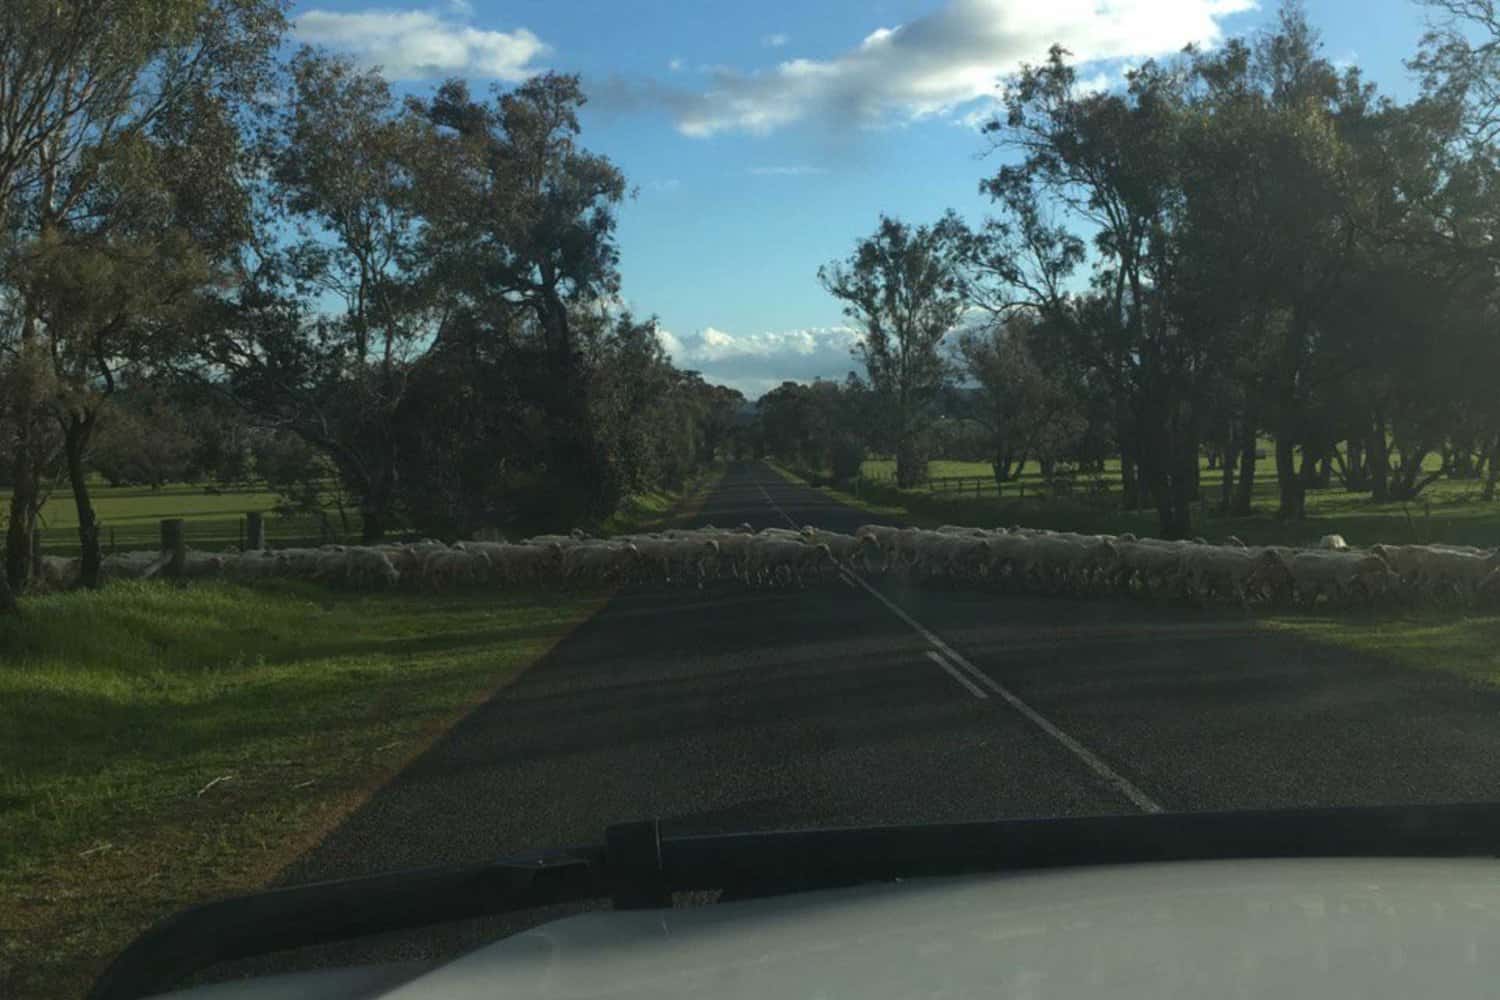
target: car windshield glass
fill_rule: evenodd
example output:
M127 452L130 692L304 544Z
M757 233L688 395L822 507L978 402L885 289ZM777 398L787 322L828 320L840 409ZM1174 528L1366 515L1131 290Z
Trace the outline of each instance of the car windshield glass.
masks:
M889 0L504 4L393 0L8 0L0 6L0 933L0 996L75 997L147 926L190 905L261 890L601 842L611 825L659 819L663 836L1010 820L1500 801L1500 499L1500 268L1500 12L1491 0L1396 2ZM227 967L214 976L446 955L572 911L562 907Z

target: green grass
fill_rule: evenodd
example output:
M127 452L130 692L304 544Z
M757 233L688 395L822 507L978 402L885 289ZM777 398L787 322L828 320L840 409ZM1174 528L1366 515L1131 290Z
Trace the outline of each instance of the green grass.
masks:
M215 551L241 544L241 523L246 512L270 512L277 506L278 496L264 488L235 488L177 483L155 489L144 486L111 487L100 483L90 488L97 516L101 524L101 541L107 553L111 546L124 550L156 547L160 541L160 520L167 518L184 518L188 544L197 549ZM44 552L57 555L77 555L79 550L76 509L70 489L60 488L50 495L40 514ZM269 543L278 548L323 541L318 519L311 514L288 517L267 516L266 525ZM357 537L359 522L357 510L349 512L350 532ZM0 488L0 504L8 507L11 491ZM330 517L335 530L343 531L337 514Z
M1384 658L1415 669L1439 670L1484 685L1500 685L1500 615L1456 616L1437 612L1382 619L1363 616L1353 619L1306 615L1273 616L1265 620L1266 626L1289 631L1311 641L1347 648Z
M422 748L458 714L524 669L600 603L600 594L347 594L294 585L249 588L221 582L183 589L142 582L26 600L21 615L0 622L0 996L76 996L104 959L155 918L196 900L261 884L364 796L372 785Z
M702 501L724 476L726 465L716 465L694 474L680 491L654 491L628 497L619 510L603 521L597 531L604 536L610 536L651 531L691 517L701 505Z
M1204 469L1202 480L1207 503L1194 510L1196 533L1215 541L1234 535L1251 544L1311 544L1327 533L1340 533L1354 546L1380 542L1440 542L1500 547L1500 501L1481 501L1481 481L1438 479L1416 501L1376 503L1365 493L1350 493L1337 486L1307 492L1307 519L1287 522L1275 517L1279 490L1273 458L1258 461L1251 517L1220 517L1212 508L1219 495L1221 471ZM977 496L971 483L963 492L937 492L929 485L903 490L893 484L894 462L878 458L866 462L857 494L825 488L829 494L878 513L929 526L946 523L990 525L1015 523L1066 530L1157 535L1156 514L1151 510L1128 512L1119 511L1119 461L1108 462L1102 478L1110 490L1105 496L1089 496L1086 491L1092 477L1079 476L1072 497L1048 497L1038 467L1029 462L1018 479L997 493L989 463L942 460L930 464L931 477L985 476ZM1438 456L1429 456L1429 466L1437 468Z

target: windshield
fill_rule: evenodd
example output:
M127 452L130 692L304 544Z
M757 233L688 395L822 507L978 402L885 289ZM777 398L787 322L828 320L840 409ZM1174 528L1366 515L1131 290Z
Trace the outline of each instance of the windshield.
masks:
M1500 801L1500 663L1500 395L1500 269L1500 17L1489 0L1261 5L1233 0L1039 5L1016 0L554 4L6 0L0 22L0 996L75 997L148 925L189 905L237 893L600 841L608 825L656 818L674 834L1216 810ZM561 908L235 965L210 976L445 955L572 910Z

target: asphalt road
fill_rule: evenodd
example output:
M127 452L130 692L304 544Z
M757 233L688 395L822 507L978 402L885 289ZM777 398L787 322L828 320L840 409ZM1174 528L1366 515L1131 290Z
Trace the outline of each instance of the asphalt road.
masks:
M1160 608L1132 602L1008 596L958 590L916 590L884 579L792 592L748 592L735 586L621 594L507 689L462 722L282 877L289 884L430 864L473 862L531 848L596 841L611 823L659 816L673 829L701 831L1276 806L1500 800L1500 694L1258 629L1243 615ZM763 527L809 523L844 532L876 519L755 465L730 472L694 522ZM516 921L490 922L306 953L255 969L435 954L521 926Z

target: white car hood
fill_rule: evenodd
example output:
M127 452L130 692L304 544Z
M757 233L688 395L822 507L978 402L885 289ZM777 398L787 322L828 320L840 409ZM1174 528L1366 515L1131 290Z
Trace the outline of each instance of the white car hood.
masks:
M397 1000L531 1000L535 998L870 998L897 997L1109 998L1492 997L1500 994L1500 862L1485 860L1342 859L1179 863L1082 868L967 878L925 880L673 910L599 911L559 920L487 946L400 985L365 994Z

